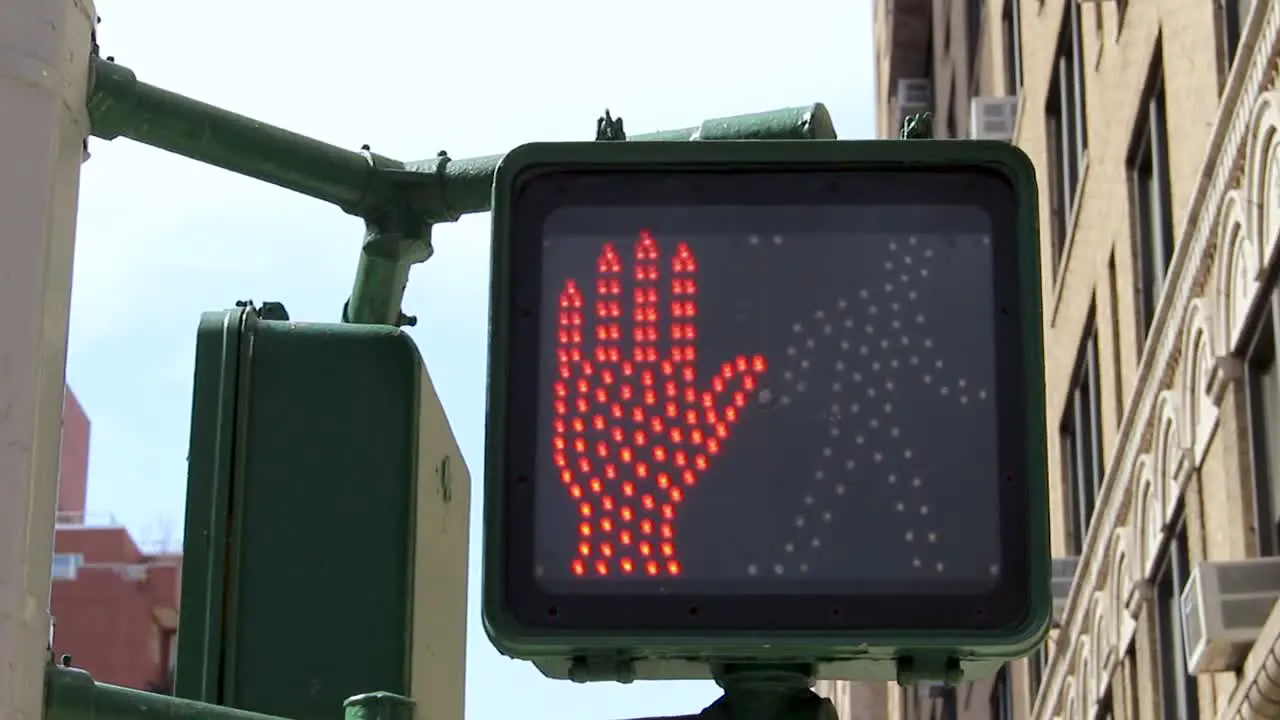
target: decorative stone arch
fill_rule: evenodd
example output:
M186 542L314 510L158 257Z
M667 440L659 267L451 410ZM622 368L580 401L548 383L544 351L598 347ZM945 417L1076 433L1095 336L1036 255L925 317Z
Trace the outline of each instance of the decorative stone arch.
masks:
M1128 630L1129 616L1126 611L1130 594L1135 581L1131 575L1132 569L1129 560L1129 534L1133 530L1126 528L1117 528L1114 533L1110 558L1111 565L1110 572L1111 579L1108 589L1110 596L1110 616L1113 625L1107 629L1111 632L1111 654L1118 653L1126 644ZM1113 659L1109 657L1105 659L1109 667Z
M1201 464L1217 421L1218 409L1213 401L1209 385L1217 355L1215 351L1212 330L1212 305L1203 298L1195 298L1188 307L1184 333L1182 357L1183 383L1181 402L1184 423L1192 453L1192 462L1197 467Z
M1096 694L1106 686L1106 680L1110 666L1109 660L1113 638L1107 620L1109 601L1109 588L1101 588L1092 595L1089 637L1091 641L1090 655L1092 659L1093 674L1088 679Z
M1161 507L1163 514L1161 518L1161 530L1179 500L1182 483L1189 469L1186 460L1187 445L1181 421L1180 402L1180 391L1176 389L1162 392L1157 400L1154 416L1157 424L1153 450L1154 460L1154 478L1161 490Z
M1255 103L1248 132L1244 170L1247 207L1251 209L1247 223L1248 232L1255 240L1259 254L1257 268L1262 268L1261 261L1275 244L1280 216L1276 211L1276 182L1280 175L1280 168L1276 164L1276 150L1280 140L1280 92L1272 91L1262 94Z
M1253 234L1249 232L1242 190L1236 189L1226 192L1219 212L1216 241L1218 245L1215 295L1217 300L1216 324L1217 334L1217 345L1224 353L1234 348L1246 320L1250 302L1254 294L1260 267L1260 256Z
M1149 577L1153 570L1163 531L1164 521L1162 484L1155 481L1150 454L1144 454L1135 465L1133 477L1137 490L1137 502L1134 523L1142 577Z

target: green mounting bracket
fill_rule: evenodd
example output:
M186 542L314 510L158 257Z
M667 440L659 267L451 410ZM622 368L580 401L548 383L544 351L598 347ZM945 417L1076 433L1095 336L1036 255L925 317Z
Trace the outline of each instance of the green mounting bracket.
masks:
M934 139L933 118L933 112L923 112L907 116L904 120L899 135L900 139Z
M364 220L365 231L353 289L342 314L345 322L405 326L417 321L400 308L411 268L432 256L431 230L435 224L452 222L467 214L489 211L493 174L503 155L453 160L444 150L426 160L404 162L372 152L366 144L359 153L340 148L140 82L132 71L98 54L94 48L88 104L92 136L108 140L124 137L322 200ZM787 139L836 139L829 111L821 103L807 106L705 121L696 127L625 137L621 120L606 114L597 124L597 139L640 141Z

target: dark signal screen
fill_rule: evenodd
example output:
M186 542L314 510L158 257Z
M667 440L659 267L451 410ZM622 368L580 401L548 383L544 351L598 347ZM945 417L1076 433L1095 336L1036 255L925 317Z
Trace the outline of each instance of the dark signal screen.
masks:
M991 219L982 208L960 205L826 206L562 207L543 226L540 278L538 385L533 558L535 579L550 592L772 594L804 590L833 593L986 592L1001 580L1000 457L997 404L997 308Z

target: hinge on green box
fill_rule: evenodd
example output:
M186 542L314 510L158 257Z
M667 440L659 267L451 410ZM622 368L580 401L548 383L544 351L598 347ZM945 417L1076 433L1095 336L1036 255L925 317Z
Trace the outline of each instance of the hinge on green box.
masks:
M906 686L921 683L935 683L939 682L949 685L958 684L963 678L964 673L959 658L950 655L933 652L926 652L918 654L907 654L897 658L896 679L899 685Z

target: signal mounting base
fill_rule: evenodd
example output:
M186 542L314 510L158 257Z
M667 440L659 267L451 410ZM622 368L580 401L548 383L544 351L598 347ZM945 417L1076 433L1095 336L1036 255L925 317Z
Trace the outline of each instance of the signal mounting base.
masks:
M813 667L805 665L726 664L713 666L713 677L725 694L698 714L660 718L632 719L637 720L838 720L838 713L833 703L813 691Z

